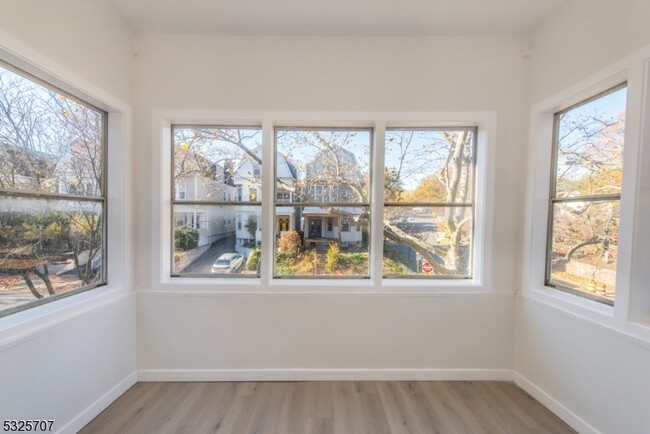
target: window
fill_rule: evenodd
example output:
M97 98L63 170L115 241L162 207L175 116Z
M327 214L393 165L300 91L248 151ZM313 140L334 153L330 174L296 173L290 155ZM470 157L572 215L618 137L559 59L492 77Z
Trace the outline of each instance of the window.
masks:
M395 128L386 130L384 185L384 240L383 273L386 278L472 278L473 250L474 196L476 128L437 128L409 129Z
M616 266L617 262L625 120L625 113L627 90L624 84L555 114L554 126L553 162L549 206L549 224L547 246L546 285L609 304L614 304L616 288Z
M106 283L105 250L106 212L106 113L33 77L4 63L0 63L0 315L4 315L98 286Z
M379 122L385 171L374 179L380 199L371 212L371 165L374 160L373 140L374 130L369 127L311 127L269 126L269 141L262 144L262 127L172 125L173 177L166 185L181 185L187 177L187 200L171 200L171 251L165 257L172 277L203 277L227 274L239 277L262 277L261 284L266 285L277 279L369 279L373 273L371 285L427 285L426 279L465 279L472 286L481 284L483 255L480 244L486 229L474 222L483 216L482 201L476 201L475 194L483 196L490 187L476 182L475 170L480 170L487 159L482 157L485 148L481 141L477 167L477 127L385 127ZM233 273L212 273L212 264L225 253L242 254L244 265ZM262 226L269 241L269 262L261 275ZM371 244L371 216L383 215L374 235L384 237ZM262 186L262 171L276 180L270 193ZM274 155L264 164L261 160L263 146L265 155ZM270 215L261 218L263 201ZM398 279L425 279L421 282L405 282ZM267 119L272 126L278 120Z
M261 213L260 197L261 187L260 171L255 169L261 167L261 129L252 127L192 126L174 125L172 129L172 148L174 175L172 184L183 184L185 180L192 178L196 191L192 200L172 200L173 221L188 221L197 222L192 226L177 224L173 229L172 276L216 276L258 277L261 233L257 218ZM214 264L230 259L230 266L223 268ZM226 197L236 197L238 201L225 201ZM242 200L244 193L248 193L248 200ZM237 227L233 225L236 215Z
M186 198L186 183L184 182L182 182L178 184L177 193L177 199L180 200L185 200Z
M335 277L358 278L369 277L369 239L370 215L369 211L370 171L372 129L345 129L275 128L276 154L275 176L276 180L275 215L288 215L297 224L295 229L278 235L275 240L274 277L311 277L330 278ZM356 221L362 228L359 232L339 231L345 221ZM349 194L338 202L331 202L331 187L335 187L335 191L347 190ZM281 191L292 191L291 202L278 199L277 194Z
M291 200L290 193L288 192L278 192L276 195L276 200L279 202L290 202Z

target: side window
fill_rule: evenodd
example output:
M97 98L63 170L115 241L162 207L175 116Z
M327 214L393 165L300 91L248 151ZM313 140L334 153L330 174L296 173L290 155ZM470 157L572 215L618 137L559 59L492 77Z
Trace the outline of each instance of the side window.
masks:
M97 108L4 63L0 63L0 316L106 283L106 255L105 242L106 220L106 113Z
M182 196L177 194L172 202L173 239L172 276L203 276L220 277L225 276L258 277L261 237L261 229L258 224L258 217L261 213L260 196L262 191L261 180L261 128L253 128L188 126L176 125L172 127L173 175L172 185L190 185L195 191L193 195ZM225 200L236 197L237 201ZM230 224L236 220L238 225Z
M616 273L623 160L626 100L627 90L626 85L621 85L595 97L555 114L555 125L549 208L549 222L547 248L546 285L609 304L614 304L616 289Z

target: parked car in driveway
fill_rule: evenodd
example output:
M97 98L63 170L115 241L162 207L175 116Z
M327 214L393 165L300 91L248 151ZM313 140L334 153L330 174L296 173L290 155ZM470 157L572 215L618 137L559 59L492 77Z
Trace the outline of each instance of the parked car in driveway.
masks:
M219 274L235 273L240 270L244 263L244 257L237 253L225 253L220 256L214 263L212 267L212 273Z

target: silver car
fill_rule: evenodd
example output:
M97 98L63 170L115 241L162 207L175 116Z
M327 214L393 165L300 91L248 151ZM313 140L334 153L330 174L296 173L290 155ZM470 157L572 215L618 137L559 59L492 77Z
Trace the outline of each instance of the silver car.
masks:
M212 273L223 274L234 273L240 270L243 265L244 261L243 256L237 253L225 253L220 256L214 263L212 267Z

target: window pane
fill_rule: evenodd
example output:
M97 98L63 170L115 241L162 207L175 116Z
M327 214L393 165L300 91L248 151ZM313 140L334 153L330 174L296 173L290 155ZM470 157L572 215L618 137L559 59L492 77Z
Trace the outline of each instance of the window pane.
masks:
M369 236L368 207L323 208L319 207L284 207L276 207L275 238L275 276L356 277L369 277Z
M0 66L0 188L92 196L102 196L104 117L102 113Z
M174 162L174 199L196 201L244 201L261 202L261 130L257 128L184 127L174 127L173 132Z
M398 129L386 131L384 185L386 202L446 203L469 203L473 201L474 149L474 129L452 130L411 130Z
M472 207L409 207L397 206L385 208L384 233L384 252L383 271L385 277L426 276L453 278L471 278L472 250Z
M568 202L556 203L553 208L552 247L549 283L587 293L614 301L615 295L616 265L618 245L618 232L620 213L620 203L617 199L610 201L582 202Z
M590 195L620 193L622 176L622 166L625 120L626 88L622 88L572 109L557 116L557 140L556 197L570 197Z
M102 202L35 199L0 196L0 312L43 298L49 297L104 281L102 266L103 234L102 219L103 207Z
M174 256L173 275L204 275L219 276L223 275L258 276L262 234L261 231L261 206L199 205L189 205L177 204L173 206L174 236Z
M277 153L276 163L277 191L294 191L293 200L299 202L369 202L369 175L371 130L299 130L277 129L276 133Z

